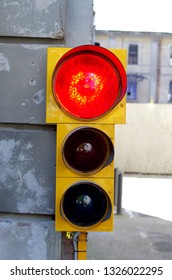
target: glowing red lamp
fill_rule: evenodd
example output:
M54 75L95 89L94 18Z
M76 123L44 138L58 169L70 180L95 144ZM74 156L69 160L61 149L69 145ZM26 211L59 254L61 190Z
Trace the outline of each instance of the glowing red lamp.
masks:
M99 46L89 45L81 46L72 49L63 55L56 65L54 71L52 81L52 87L54 96L57 103L64 112L75 118L83 119L85 120L96 119L104 115L117 105L125 95L127 82L126 79L126 73L122 64L118 58L113 53L106 49Z

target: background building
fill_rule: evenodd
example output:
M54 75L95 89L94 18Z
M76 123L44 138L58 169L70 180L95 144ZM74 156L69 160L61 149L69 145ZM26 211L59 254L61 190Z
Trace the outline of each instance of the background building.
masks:
M172 34L158 33L106 31L96 30L95 35L95 41L105 48L124 48L128 50L128 55L127 74L128 78L127 101L127 112L126 125L122 126L116 127L116 148L115 165L121 169L124 173L159 174L172 174L172 143L171 139L172 131L171 127L172 119L172 108L171 104L172 100Z
M97 30L95 37L96 42L99 42L101 46L108 48L124 48L128 50L128 58L127 73L128 79L127 100L128 102L147 103L151 102L160 103L168 103L172 102L172 34L160 33L134 32L105 31Z

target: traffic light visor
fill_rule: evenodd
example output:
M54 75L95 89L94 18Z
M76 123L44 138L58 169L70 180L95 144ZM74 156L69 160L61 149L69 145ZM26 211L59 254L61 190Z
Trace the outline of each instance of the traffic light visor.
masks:
M52 89L56 102L64 112L75 118L86 120L96 119L104 115L117 105L125 95L126 89L126 73L122 64L118 58L113 53L106 49L98 46L85 45L74 48L65 53L57 63L54 70L52 80Z

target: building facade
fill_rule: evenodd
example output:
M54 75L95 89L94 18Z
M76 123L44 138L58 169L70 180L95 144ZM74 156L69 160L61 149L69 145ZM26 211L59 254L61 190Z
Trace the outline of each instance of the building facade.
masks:
M128 32L106 31L97 30L95 33L95 41L104 47L109 48L124 48L128 50L128 56L127 75L128 79L127 100L128 102L145 103L172 103L172 34L158 33L134 32Z

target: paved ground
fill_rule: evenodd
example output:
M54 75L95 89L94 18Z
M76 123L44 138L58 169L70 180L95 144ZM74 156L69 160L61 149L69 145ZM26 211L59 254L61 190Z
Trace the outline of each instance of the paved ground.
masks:
M113 233L89 233L88 238L88 250L87 259L95 259L99 260L104 259L128 260L133 259L137 260L141 259L154 260L158 259L167 260L172 260L172 205L171 201L172 197L172 176L153 176L131 175L123 175L122 208L123 206L122 215L115 215L115 227Z
M125 211L123 208L123 215L115 215L115 228L113 233L89 233L88 238L88 242L87 249L88 247L87 259L93 259L100 260L104 259L109 260L140 260L138 259L149 260L172 260L172 222L168 221L158 218L142 214L140 214L130 211Z

